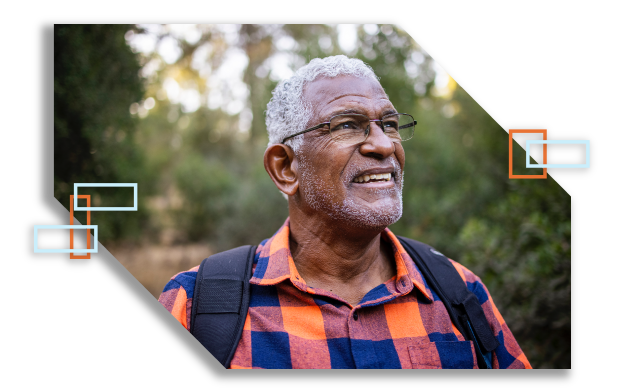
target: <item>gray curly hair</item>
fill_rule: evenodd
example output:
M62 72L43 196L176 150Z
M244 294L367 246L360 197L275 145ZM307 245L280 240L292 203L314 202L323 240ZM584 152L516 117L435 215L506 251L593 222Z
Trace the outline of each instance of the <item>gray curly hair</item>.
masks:
M371 67L359 59L348 58L345 54L323 58L315 58L306 65L298 69L291 78L281 81L272 92L272 98L267 105L266 118L266 125L269 137L268 146L282 142L287 136L305 129L313 114L310 105L302 100L304 85L320 76L331 78L341 75L350 75L369 78L379 81ZM287 141L287 145L297 152L301 149L303 141L303 135L299 135Z

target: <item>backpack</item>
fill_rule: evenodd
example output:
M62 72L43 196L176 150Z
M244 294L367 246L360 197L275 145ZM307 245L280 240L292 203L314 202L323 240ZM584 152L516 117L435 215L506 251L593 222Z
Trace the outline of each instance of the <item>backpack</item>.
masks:
M207 257L200 265L197 275L191 310L190 331L196 338L225 368L229 367L240 339L249 307L251 278L256 246L242 246ZM468 288L450 261L442 254L424 243L398 236L400 242L419 268L427 283L443 302L453 324L466 339L474 342L479 369L492 369L491 352L499 346L499 342L494 335L477 298Z

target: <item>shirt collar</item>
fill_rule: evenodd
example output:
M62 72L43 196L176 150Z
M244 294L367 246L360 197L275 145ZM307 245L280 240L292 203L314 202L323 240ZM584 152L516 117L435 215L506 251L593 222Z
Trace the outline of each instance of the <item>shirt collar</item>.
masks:
M298 272L291 254L289 245L290 221L288 217L279 230L270 238L262 242L257 248L255 261L256 265L250 283L263 286L276 285L283 281L288 280L300 290L314 294L314 290L307 285ZM393 247L396 270L395 282L399 292L406 294L412 290L412 285L408 284L410 282L429 299L433 298L430 290L411 257L407 253L395 235L387 227L381 234L383 239L391 243Z

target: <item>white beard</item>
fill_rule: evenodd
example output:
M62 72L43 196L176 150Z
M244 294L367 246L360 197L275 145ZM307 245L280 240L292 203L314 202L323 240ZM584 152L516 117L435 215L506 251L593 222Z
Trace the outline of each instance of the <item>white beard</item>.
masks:
M390 201L379 208L374 208L358 203L350 196L341 201L334 201L335 188L333 184L315 175L315 172L309 163L298 157L298 166L301 173L301 186L299 190L305 201L312 209L325 212L331 219L343 221L352 226L366 228L383 228L396 222L401 218L403 211L402 191L404 174L397 160L392 156L386 160L395 168L396 187L386 189L367 189L366 192L377 199L382 198ZM353 166L347 169L347 174L341 179L345 185L350 183L362 171L371 167L367 164L366 166Z

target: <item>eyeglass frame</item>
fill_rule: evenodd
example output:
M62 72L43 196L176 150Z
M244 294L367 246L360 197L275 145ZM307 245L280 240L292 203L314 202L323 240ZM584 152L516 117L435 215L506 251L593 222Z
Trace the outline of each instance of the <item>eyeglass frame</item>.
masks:
M360 113L343 113L332 116L330 119L330 121L319 124L302 131L289 136L283 139L282 144L283 144L289 139L296 136L315 130L319 129L331 123L331 119L338 116L348 115L350 114L357 115L361 115L365 117L370 118ZM382 130L384 133L383 118L398 115L405 115L409 116L414 120L409 124L405 124L404 128L417 125L417 122L412 115L405 113L391 113L393 114L388 114L382 117L382 119L375 119L373 120L369 119L369 123L372 122L379 122ZM367 136L363 142L357 143L359 144L365 142L369 135L368 133ZM330 133L331 136L331 129L329 129ZM391 138L395 143L396 141ZM370 123L368 127L370 129Z

